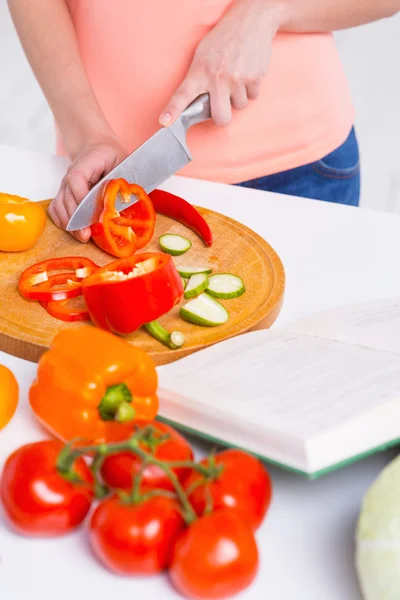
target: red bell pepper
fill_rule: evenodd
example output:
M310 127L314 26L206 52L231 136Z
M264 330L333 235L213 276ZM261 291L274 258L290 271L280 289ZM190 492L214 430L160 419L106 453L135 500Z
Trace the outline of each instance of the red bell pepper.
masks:
M94 272L99 268L94 262L87 258L83 257L64 257L62 258L55 258L43 261L32 266L25 270L20 277L18 288L22 296L31 300L37 300L47 302L55 300L64 300L81 295L81 281L88 275ZM57 273L50 275L51 271L59 271Z
M153 205L148 196L142 188L135 184L128 184L123 178L108 181L104 191L104 207L99 222L91 226L91 236L95 243L107 253L120 258L125 258L133 255L136 250L145 246L153 236L156 216ZM118 194L128 203L132 195L136 195L139 199L136 203L120 212L116 211L115 204Z
M70 299L62 300L46 302L40 302L40 305L46 310L48 314L57 319L67 322L85 321L89 321L90 319L89 313L86 307L78 307L69 305Z
M186 201L179 197L167 192L160 190L155 190L149 194L155 210L158 213L171 218L181 223L199 235L203 240L206 246L210 247L213 242L213 238L211 230L204 217L200 214L196 208Z
M183 286L182 281L175 267L171 256L161 253L145 253L125 259L118 260L103 267L85 280L81 286L91 319L96 326L108 331L121 334L128 334L133 332L143 325L157 319L172 309L181 299L183 295Z

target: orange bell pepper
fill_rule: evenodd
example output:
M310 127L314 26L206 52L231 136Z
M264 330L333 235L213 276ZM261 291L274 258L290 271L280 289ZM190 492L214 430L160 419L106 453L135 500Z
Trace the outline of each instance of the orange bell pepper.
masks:
M37 241L43 232L46 222L46 213L40 205L29 200L15 195L0 193L0 251L11 252L24 251L32 247Z
M0 365L0 430L4 428L11 420L17 408L19 397L19 388L18 383L13 373L4 365Z
M66 329L56 335L49 350L45 352L39 360L37 378L29 390L29 401L34 413L41 423L54 435L65 441L77 438L94 443L124 440L132 434L136 422L151 421L156 417L158 410L158 399L156 394L158 382L154 361L144 351L109 333L90 326L83 326L77 329Z

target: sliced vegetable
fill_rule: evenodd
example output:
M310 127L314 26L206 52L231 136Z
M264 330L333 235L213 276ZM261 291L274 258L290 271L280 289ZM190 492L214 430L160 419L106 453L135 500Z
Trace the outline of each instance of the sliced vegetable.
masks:
M14 195L0 193L0 251L11 252L27 250L33 246L38 240L44 229L46 221L46 214L42 207L38 204L27 199Z
M229 314L223 305L206 293L202 293L200 296L190 301L180 309L180 316L185 320L198 325L209 327L221 325L227 322L229 318Z
M171 349L175 350L181 347L184 343L184 336L181 332L177 331L169 332L157 321L152 321L152 322L145 324L144 327L149 334L154 338Z
M158 412L157 383L157 375L153 359L142 350L115 336L89 325L83 325L78 328L67 328L56 335L49 350L40 357L37 379L31 387L29 394L30 405L39 421L54 435L64 440L80 438L90 441L104 442L127 439L134 429L133 413L136 421L153 421ZM122 423L118 422L125 416L127 420Z
M96 244L106 252L117 257L124 258L132 256L135 251L145 246L153 236L156 216L152 203L143 188L135 184L128 184L123 178L108 181L104 193L104 208L99 221L91 227L92 238ZM129 202L133 194L140 199L129 207L119 212L115 209L115 203L119 194L125 202Z
M226 299L232 299L241 296L245 291L244 281L238 276L226 273L218 273L213 275L209 278L209 282L207 292L215 298Z
M199 273L191 276L185 289L184 296L185 299L195 298L208 287L209 282L208 277L206 273Z
M46 302L40 302L40 305L46 310L48 314L57 319L68 322L85 321L90 321L90 316L86 306L77 306L72 304L75 299L68 299L66 300L62 300Z
M81 295L81 274L93 273L99 268L94 262L87 258L83 257L64 257L49 259L35 264L24 271L20 277L18 288L22 296L28 299L47 302L55 300L64 300ZM56 271L57 273L49 274Z
M189 281L181 276L182 286L183 284L183 289L187 289L186 288L188 282Z
M204 218L197 209L186 201L179 197L161 190L155 190L149 194L156 212L171 218L181 223L199 235L207 246L211 246L213 242L213 238L211 230L209 226Z
M212 268L208 267L203 267L183 266L177 266L177 270L180 275L185 278L190 278L192 275L202 273L208 274L212 273Z
M110 263L99 270L91 276L85 279L82 287L83 293L92 321L97 327L120 334L130 334L145 324L155 320L167 313L180 301L183 295L183 288L181 279L175 267L171 256L161 253L145 253Z
M163 234L159 239L159 243L162 250L170 255L175 256L182 255L190 249L192 245L191 241L187 238L184 237L177 234Z

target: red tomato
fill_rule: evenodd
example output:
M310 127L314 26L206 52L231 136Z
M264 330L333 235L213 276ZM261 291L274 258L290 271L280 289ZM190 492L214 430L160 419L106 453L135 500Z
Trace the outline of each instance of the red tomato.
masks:
M200 600L230 597L243 590L251 584L255 577L258 569L258 551L254 535L251 529L234 510L225 509L207 515L194 522L188 529L181 534L176 542L169 573L172 583L183 596Z
M121 575L148 575L157 573L165 569L169 565L173 546L178 535L184 527L184 522L175 500L166 497L158 496L146 501L136 504L124 504L116 497L112 497L102 502L93 514L90 527L90 542L93 550L98 559L110 570Z
M130 452L112 455L105 459L102 469L102 476L106 484L113 488L130 489L132 485L133 476L139 472L141 464L140 460ZM153 424L159 434L168 434L170 438L158 446L155 451L154 455L157 459L171 461L184 461L193 459L193 452L189 444L178 432L168 425L160 422L154 422ZM155 465L149 465L144 469L142 481L144 486L148 489L160 488L172 491L174 488L164 471ZM180 468L174 471L182 483L190 474L190 469ZM143 444L142 448L147 449Z
M74 484L65 480L56 470L55 466L57 457L63 446L61 442L53 440L29 444L20 448L10 455L5 464L0 483L0 496L7 516L9 520L19 533L35 536L56 536L69 532L81 523L89 511L93 497L91 472L83 460L79 459L75 464L75 471L85 483Z
M218 479L200 486L196 488L189 498L196 512L199 516L203 515L209 496L213 501L213 509L216 510L224 507L237 509L245 521L254 529L260 525L270 505L272 493L272 485L268 473L260 461L251 455L239 450L231 449L218 453L215 457L216 464L224 467L222 472ZM187 490L195 483L202 479L202 475L193 471L191 475L184 483ZM204 459L200 464L207 465L209 459Z

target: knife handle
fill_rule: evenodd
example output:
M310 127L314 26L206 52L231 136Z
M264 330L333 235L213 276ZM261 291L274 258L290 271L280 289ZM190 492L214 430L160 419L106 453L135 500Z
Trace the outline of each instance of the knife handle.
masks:
M181 116L181 120L186 130L190 127L194 125L205 121L211 118L210 98L208 93L206 93L201 95L192 102L185 110Z

